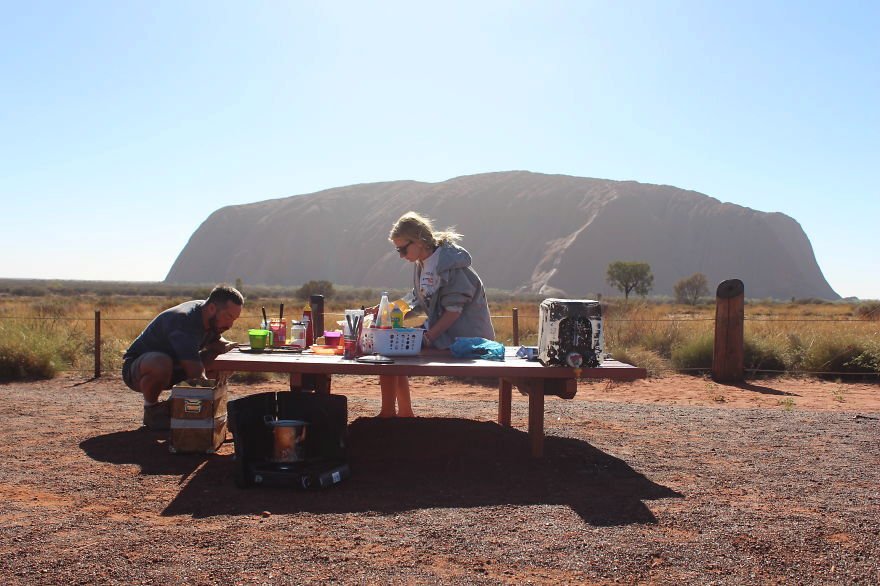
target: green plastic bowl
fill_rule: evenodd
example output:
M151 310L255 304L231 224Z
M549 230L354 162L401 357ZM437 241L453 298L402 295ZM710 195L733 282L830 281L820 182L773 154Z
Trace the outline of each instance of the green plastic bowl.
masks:
M248 332L251 348L254 350L264 350L270 343L269 341L271 333L269 330L261 329L249 329Z

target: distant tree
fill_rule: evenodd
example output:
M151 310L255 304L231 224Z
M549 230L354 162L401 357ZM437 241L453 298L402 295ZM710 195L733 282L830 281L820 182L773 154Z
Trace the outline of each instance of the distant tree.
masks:
M312 295L322 295L329 300L335 294L333 283L325 280L321 280L319 281L310 281L301 286L295 293L297 298L305 300L309 298Z
M678 303L686 303L692 305L696 305L700 297L708 295L709 291L707 277L703 274L698 272L680 280L674 285L675 298Z
M621 261L616 261L609 264L607 271L607 280L608 284L623 292L627 301L630 293L634 292L639 295L644 296L651 290L653 283L653 277L649 264L643 262Z

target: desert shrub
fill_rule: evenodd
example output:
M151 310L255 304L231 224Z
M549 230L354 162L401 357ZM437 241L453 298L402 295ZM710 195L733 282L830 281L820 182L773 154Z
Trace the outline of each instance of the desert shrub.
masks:
M333 283L325 280L312 280L301 286L296 292L296 296L298 299L307 300L312 295L323 295L327 299L332 298L335 292Z
M751 371L761 370L772 371L786 371L786 346L783 344L775 343L770 338L746 337L744 340L744 369Z
M874 341L851 337L824 337L816 339L809 349L804 362L804 369L818 373L827 372L831 377L840 376L832 373L842 373L856 375L870 373L875 374L879 372L878 365L880 361L880 344Z
M711 370L713 358L714 342L714 336L707 334L694 336L684 341L673 350L671 356L671 361L674 368L681 370L689 370L701 374L706 371Z
M865 345L861 352L852 359L849 363L850 366L864 368L871 372L880 373L880 342L874 341Z
M684 338L680 328L672 321L667 327L646 333L639 341L639 346L647 350L652 352L658 356L667 358L671 357L674 348L681 344Z
M69 314L70 306L70 302L68 299L53 297L48 297L35 300L30 306L30 313L35 316L51 318L62 318Z
M630 348L620 348L616 349L613 355L614 359L634 366L646 369L648 377L654 378L662 376L663 372L670 369L669 361L661 356L656 351L640 347L634 347Z
M702 273L697 272L690 276L682 279L675 283L674 287L675 299L677 303L696 305L700 298L708 295L709 291L708 282L706 276Z
M792 302L797 305L811 305L809 304L818 305L830 305L832 302L828 300L819 298L814 298L805 298L793 299Z
M797 332L789 332L785 334L786 336L786 343L784 347L784 362L787 368L793 370L802 370L809 350L810 343L806 342L801 334Z
M855 314L858 318L868 320L880 320L880 301L866 301L857 305L854 311Z
M0 380L5 381L27 379L44 379L53 378L59 370L61 359L58 354L58 341L34 334L19 322L0 323Z

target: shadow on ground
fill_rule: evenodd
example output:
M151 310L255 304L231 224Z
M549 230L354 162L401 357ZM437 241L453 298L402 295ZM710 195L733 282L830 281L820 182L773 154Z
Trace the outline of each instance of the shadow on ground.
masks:
M319 513L396 512L426 508L459 508L513 505L568 505L586 522L595 525L617 525L657 521L643 501L683 496L668 488L654 483L622 461L580 440L550 436L545 439L545 457L539 460L531 459L528 433L494 423L452 418L387 419L359 418L349 425L349 460L353 476L335 487L314 491L261 487L238 489L233 482L235 462L232 456L194 456L172 455L146 432L125 432L102 436L83 442L82 447L92 457L107 462L140 464L143 474L193 474L162 514L201 517L220 515L258 515L263 511L279 514L303 512Z
M765 386L745 382L741 383L737 383L730 386L742 390L760 393L761 394L785 396L800 396L794 393L775 389Z
M116 432L91 438L80 443L80 448L90 457L95 460L115 464L138 464L142 475L174 475L187 476L192 473L204 462L213 457L203 454L171 454L168 449L167 432L152 432L143 428L135 430Z

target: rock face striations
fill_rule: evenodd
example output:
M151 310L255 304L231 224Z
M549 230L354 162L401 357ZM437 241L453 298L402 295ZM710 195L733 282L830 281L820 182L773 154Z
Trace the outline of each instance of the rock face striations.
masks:
M675 282L696 272L705 273L712 289L723 279L738 278L745 283L747 297L839 299L819 269L808 238L796 220L780 213L766 213L719 201L699 193L666 186L516 171L463 176L439 183L400 181L355 185L217 210L196 230L170 270L165 282L182 283L234 282L239 277L246 283L297 285L312 280L328 280L336 284L380 288L403 288L410 285L411 266L400 259L387 238L394 220L410 209L432 218L438 228L454 227L465 236L462 243L473 255L475 267L487 287L577 298L619 294L604 281L608 264L616 260L649 262L654 276L653 295L672 295Z

